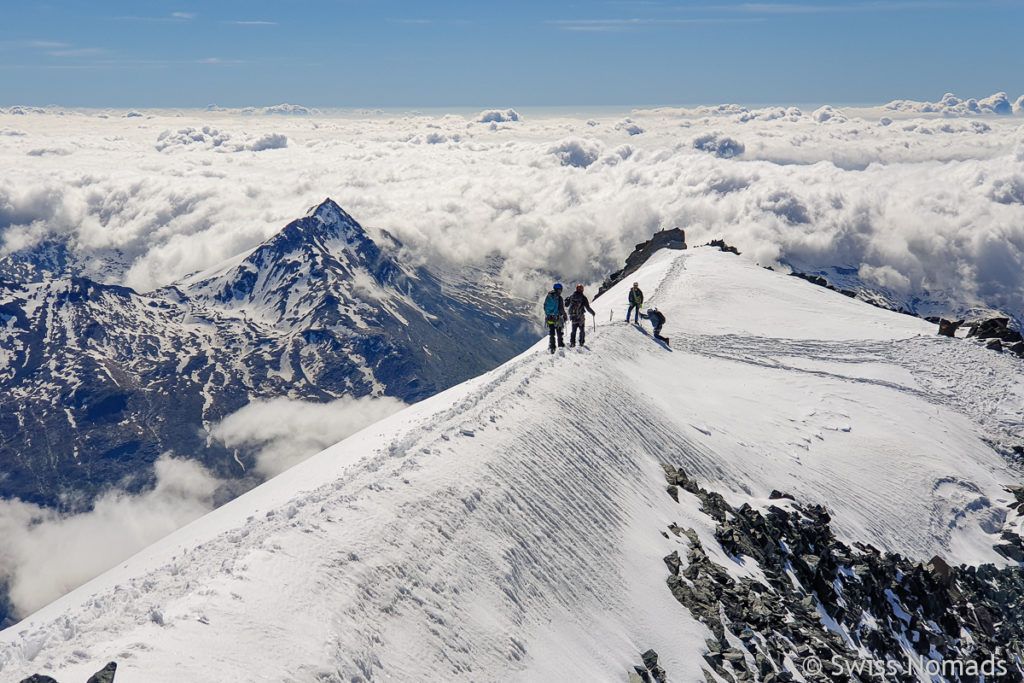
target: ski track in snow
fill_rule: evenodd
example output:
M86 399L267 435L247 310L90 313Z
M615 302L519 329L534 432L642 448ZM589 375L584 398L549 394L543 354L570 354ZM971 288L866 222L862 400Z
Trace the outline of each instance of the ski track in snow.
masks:
M697 673L707 630L670 597L662 557L686 544L660 534L671 521L697 530L708 553L739 576L757 572L724 556L713 537L714 525L684 493L681 506L667 497L660 462L670 462L731 501L766 507L772 487L830 508L839 534L923 560L938 552L954 562L998 559L990 547L1000 521L999 489L1017 474L978 438L1019 439L1019 410L995 409L999 395L1019 396L1021 369L968 342L915 336L920 326L866 306L848 309L896 330L889 338L781 338L710 330L716 323L689 294L710 269L730 269L728 254L659 252L636 277L656 284L649 299L667 314L671 350L620 321L590 330L592 346L547 353L546 339L500 368L386 419L207 516L0 635L0 676L16 678L38 671L66 680L83 680L107 660L117 660L124 681L228 680L279 681L422 680L531 680L560 673L574 680L622 680L641 652L654 646L673 679ZM815 302L822 296L799 281L747 270L729 275ZM625 282L594 303L599 317L625 298Z

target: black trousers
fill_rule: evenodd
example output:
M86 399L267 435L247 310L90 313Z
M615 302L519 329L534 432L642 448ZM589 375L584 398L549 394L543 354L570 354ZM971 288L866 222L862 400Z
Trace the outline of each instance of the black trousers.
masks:
M585 318L578 320L572 320L572 327L570 337L570 343L575 345L577 332L579 330L579 341L580 345L585 345Z
M564 327L560 324L549 324L549 348L553 350L556 347L555 340L557 333L557 345L560 347L564 347Z

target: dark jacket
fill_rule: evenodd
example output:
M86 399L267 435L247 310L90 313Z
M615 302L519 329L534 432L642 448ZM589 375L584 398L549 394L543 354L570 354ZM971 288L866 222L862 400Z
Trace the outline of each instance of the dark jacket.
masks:
M656 331L663 326L666 320L664 315L656 309L651 309L646 314L641 312L640 316L649 320Z
M582 292L577 290L570 296L566 298L565 303L570 319L574 322L579 322L585 319L586 312L590 312L593 316L595 314L589 303L588 299Z
M630 305L634 305L638 306L643 303L644 297L642 290L638 287L634 287L629 290L628 301Z

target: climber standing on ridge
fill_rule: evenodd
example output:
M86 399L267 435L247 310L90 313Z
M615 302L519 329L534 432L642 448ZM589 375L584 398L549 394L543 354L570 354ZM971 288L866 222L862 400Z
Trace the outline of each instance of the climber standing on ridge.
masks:
M629 292L628 298L629 306L627 310L626 321L628 324L631 312L632 313L635 307L636 314L635 312L634 320L635 324L639 325L639 317L643 302L644 297L643 293L640 289L637 282L634 282L632 288Z
M562 296L562 287L561 283L555 283L552 289L547 295L544 302L545 319L549 329L549 337L550 341L549 350L553 354L556 348L555 340L557 335L557 347L564 347L564 325L567 318L564 300Z
M576 341L577 329L579 332L579 340L580 346L585 346L585 316L587 311L596 316L590 305L588 299L584 293L584 285L578 284L575 289L574 293L565 300L565 303L572 326L570 338L570 347L576 347Z
M652 324L654 337L669 346L669 338L661 336L660 332L666 320L664 315L655 307L649 310L646 314L639 314L644 318L649 320Z

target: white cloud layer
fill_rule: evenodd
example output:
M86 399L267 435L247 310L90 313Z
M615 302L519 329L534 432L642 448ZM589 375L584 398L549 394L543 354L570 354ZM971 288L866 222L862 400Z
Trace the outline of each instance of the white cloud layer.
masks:
M16 616L25 616L110 568L167 534L210 511L213 506L213 496L220 482L194 461L165 457L155 463L157 482L155 489L138 496L114 491L99 498L90 512L68 516L16 500L0 501L0 537L4 541L0 552L0 576L7 579Z
M1009 115L1015 113L1015 105L1011 104L1005 92L1000 92L988 97L980 99L962 99L951 93L946 93L940 101L935 103L900 100L890 102L885 108L895 111L917 113L922 114L935 113L947 116L961 116L994 114L999 115ZM1015 103L1019 106L1021 99Z
M762 265L788 263L804 269L839 267L924 300L952 299L958 308L981 306L1003 310L1024 321L1024 120L1003 115L1005 94L975 100L946 97L934 108L900 102L870 110L823 107L809 113L792 106L752 109L735 105L564 116L496 109L464 115L322 114L289 117L245 116L237 112L167 112L122 119L122 113L46 115L17 107L0 116L0 248L10 251L51 236L67 235L88 258L85 274L148 291L250 248L329 195L364 225L388 229L421 258L471 262L493 252L505 257L505 278L518 294L542 297L551 277L594 284L619 267L634 245L661 228L684 227L691 244L722 238Z
M272 477L325 448L346 438L357 431L404 408L406 403L392 397L364 398L345 397L328 403L313 403L280 397L268 400L253 402L225 418L211 429L212 436L221 441L229 448L257 449L257 472L265 477Z

